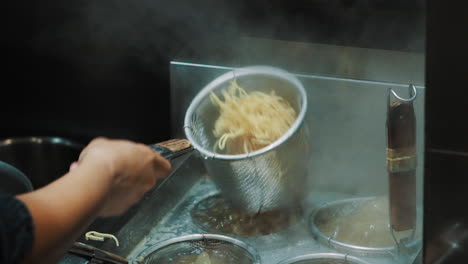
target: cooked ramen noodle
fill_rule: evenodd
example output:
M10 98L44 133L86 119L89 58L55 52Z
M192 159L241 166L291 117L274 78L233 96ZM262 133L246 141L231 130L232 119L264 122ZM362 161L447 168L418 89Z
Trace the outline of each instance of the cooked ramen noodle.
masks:
M233 80L227 90L222 91L223 101L216 94L211 93L210 98L213 104L219 107L220 114L215 123L213 132L217 140L214 146L215 152L218 148L228 154L242 154L261 149L271 144L284 134L292 125L297 117L296 112L286 99L280 96L276 95L273 90L269 93L257 91L248 92L238 85L236 80Z
M114 240L116 244L117 248L119 245L119 241L114 235L105 233L102 233L94 231L90 231L85 234L85 239L88 240L100 241L104 241L105 238L110 238Z

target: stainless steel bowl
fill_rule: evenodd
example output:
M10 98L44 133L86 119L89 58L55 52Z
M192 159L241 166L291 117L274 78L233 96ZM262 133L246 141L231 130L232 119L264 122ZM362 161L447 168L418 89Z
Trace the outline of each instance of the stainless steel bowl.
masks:
M362 198L353 198L325 203L320 206L311 213L309 220L309 225L315 238L323 244L340 252L369 257L393 257L399 254L399 250L397 246L379 247L370 247L355 245L336 240L331 237L329 237L322 232L316 223L318 221L325 221L332 218L350 214L363 203L376 197L364 197ZM414 239L405 245L406 249L410 252L415 252L421 247L421 236L416 235Z
M167 240L148 248L138 255L132 262L136 264L173 263L181 258L200 254L204 250L209 251L215 254L219 254L220 258L217 262L243 264L260 264L260 257L254 248L242 241L226 236L214 234L193 234ZM228 262L228 260L234 260L234 262Z
M309 254L291 258L282 261L277 264L368 264L368 262L352 256L342 254L334 253L319 253L315 254Z
M205 158L204 162L210 176L220 189L223 196L232 202L234 206L249 212L265 211L294 206L302 199L306 191L304 182L307 176L308 150L309 152L307 130L305 120L307 109L307 98L305 90L300 81L293 75L283 70L277 68L264 66L253 66L233 70L220 76L204 87L192 101L186 113L184 124L185 134L192 143L195 149ZM214 152L213 147L216 140L212 132L219 110L211 102L209 96L212 92L219 95L235 78L239 85L247 91L260 91L269 92L274 88L275 93L286 99L296 111L298 115L296 120L288 131L277 140L265 148L245 154L231 155Z
M11 138L0 140L0 161L3 161L15 167L24 173L32 183L34 190L44 186L68 172L70 164L78 159L83 146L73 141L58 137L20 137L16 138Z

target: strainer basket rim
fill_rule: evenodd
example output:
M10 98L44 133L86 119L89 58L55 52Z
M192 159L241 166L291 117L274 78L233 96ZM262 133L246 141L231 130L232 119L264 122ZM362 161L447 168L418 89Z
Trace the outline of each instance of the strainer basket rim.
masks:
M317 236L319 241L324 244L329 246L339 251L354 252L358 253L364 256L378 256L387 255L392 256L397 249L395 245L391 246L377 247L371 247L361 246L339 241L325 235L319 228L315 223L316 216L323 210L335 206L337 206L348 203L357 202L361 203L379 197L377 196L367 196L365 197L356 197L337 200L323 203L315 208L309 216L308 223L312 235ZM420 238L410 242L408 245L411 249L415 249L421 242Z
M321 259L330 259L337 260L350 261L354 264L369 264L369 263L361 259L347 254L335 253L314 253L310 254L302 255L290 258L284 260L279 262L278 264L293 264L297 262L302 261Z
M253 258L253 264L260 264L260 257L257 251L250 245L242 241L228 236L216 234L203 234L193 234L180 236L173 238L168 239L158 243L144 250L136 256L136 260L144 259L153 253L161 249L176 243L194 241L205 239L210 239L222 241L230 243L243 249Z
M307 95L302 83L291 73L276 67L259 65L257 66L252 66L236 68L218 77L205 86L194 98L187 109L184 122L184 131L187 138L191 142L195 149L201 153L205 157L214 159L231 161L234 160L241 160L246 158L250 158L261 155L276 148L284 143L298 131L304 120L307 110ZM301 96L301 108L295 121L291 127L279 138L274 142L266 147L249 153L232 155L220 154L204 148L197 142L192 135L192 130L190 126L192 116L204 99L208 96L210 92L219 87L219 85L233 78L233 76L247 76L250 75L269 75L288 82L291 83Z

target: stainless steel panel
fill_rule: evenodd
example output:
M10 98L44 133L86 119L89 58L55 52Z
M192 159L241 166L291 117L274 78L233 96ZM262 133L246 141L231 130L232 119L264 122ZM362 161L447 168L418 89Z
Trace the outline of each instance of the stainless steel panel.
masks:
M365 80L349 78L334 77L312 74L296 74L305 87L308 97L308 114L306 122L310 129L310 151L309 174L310 190L328 190L366 196L370 196L386 193L388 189L385 150L386 150L385 125L387 106L387 98L389 89L394 89L398 94L407 95L408 83L389 82L389 79L396 79L401 77L391 75L383 80ZM190 101L200 89L210 81L225 72L230 71L230 67L173 61L171 65L172 84L171 89L172 133L173 137L183 137L183 117ZM418 169L417 174L418 186L422 185L423 152L424 132L424 86L417 85L418 96L414 104L417 122L417 139ZM408 69L408 72L421 73L422 69ZM408 76L407 80L416 83L418 78L414 78ZM416 64L407 64L407 67L418 67L422 65ZM418 198L421 202L422 193L418 192ZM390 60L391 51L386 57Z

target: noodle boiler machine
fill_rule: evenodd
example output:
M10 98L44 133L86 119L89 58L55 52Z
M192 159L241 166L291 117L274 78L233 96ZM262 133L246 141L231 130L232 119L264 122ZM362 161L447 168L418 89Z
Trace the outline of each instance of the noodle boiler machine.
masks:
M424 55L416 53L357 48L318 44L250 38L241 38L228 56L218 60L213 54L209 59L195 58L182 53L171 62L171 90L172 138L185 138L183 121L186 111L194 96L206 85L219 76L236 68L253 65L268 65L284 69L293 74L303 85L307 94L308 111L304 121L309 128L308 141L309 154L300 157L307 168L307 177L302 183L307 190L299 205L282 210L259 211L255 213L246 213L229 205L205 168L202 155L194 154L185 158L177 169L123 216L109 219L98 219L87 230L113 234L121 243L117 247L113 240L91 241L83 237L60 263L121 263L126 261L132 263L265 263L269 264L316 263L418 263L422 246L422 177L424 132ZM414 181L398 183L398 191L406 188L407 192L395 193L390 178L401 172L412 173ZM404 144L402 156L392 152L392 145ZM390 112L406 122L396 120L397 129L393 129ZM397 133L411 139L411 144L398 141ZM400 110L398 102L405 108L410 102L412 111ZM355 230L354 235L345 230L349 223ZM368 223L360 234L358 223ZM395 210L395 201L389 206L389 199L395 199L400 203ZM336 229L325 230L334 222ZM414 198L413 205L403 203ZM87 251L89 258L83 261L83 255ZM398 200L403 194L411 198ZM400 207L399 215L392 212ZM274 58L267 54L278 54Z

